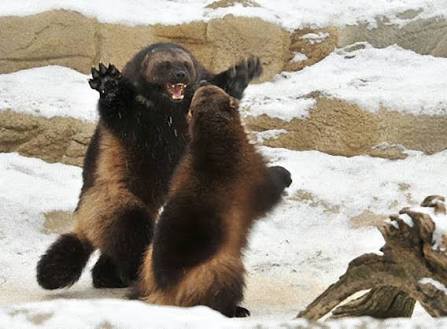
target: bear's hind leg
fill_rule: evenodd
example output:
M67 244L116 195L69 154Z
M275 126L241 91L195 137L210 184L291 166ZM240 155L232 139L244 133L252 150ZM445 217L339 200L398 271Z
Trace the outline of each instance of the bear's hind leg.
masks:
M117 273L123 285L127 286L137 279L137 275L146 249L152 241L154 225L154 220L152 215L142 206L133 205L120 210L114 214L113 224L107 229L105 242L100 251L109 257L111 262L107 264L106 259L103 259L105 269L107 265L111 268L110 263L116 264L117 269ZM98 267L98 272L102 267Z
M129 286L121 280L118 268L110 257L104 254L101 254L95 265L92 270L92 274L93 286L96 288L123 288Z

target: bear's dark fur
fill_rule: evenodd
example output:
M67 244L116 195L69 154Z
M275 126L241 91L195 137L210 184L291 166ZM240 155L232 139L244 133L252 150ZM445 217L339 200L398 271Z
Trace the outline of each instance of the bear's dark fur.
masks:
M100 93L98 108L100 119L86 154L83 172L83 185L78 205L74 214L76 226L71 236L79 240L78 245L91 245L86 255L87 259L93 250L100 249L101 255L92 272L94 287L123 287L135 280L143 252L152 239L154 221L166 198L169 181L189 139L186 115L194 92L201 81L205 80L221 87L231 95L240 98L249 81L261 74L261 65L257 58L249 58L221 73L216 75L208 71L185 49L175 44L159 43L145 48L136 54L125 67L122 74L111 64L108 68L101 64L98 70L92 69L91 87ZM37 271L40 286L49 289L61 288L75 282L86 263L78 262L78 268L64 267L64 261L47 266L46 262L51 259L60 259L51 253L69 254L69 250L61 251L64 245L56 241L41 259ZM73 279L58 280L65 277ZM51 272L45 273L49 267Z
M254 220L264 215L280 201L282 193L291 183L290 173L282 167L267 167L263 158L249 142L240 120L237 101L216 86L205 86L197 90L191 105L190 144L172 179L168 200L156 225L153 242L147 251L133 296L154 304L183 306L206 305L230 317L235 316L247 315L246 310L238 306L243 297L244 279L245 270L242 261L242 252L246 245L248 235Z

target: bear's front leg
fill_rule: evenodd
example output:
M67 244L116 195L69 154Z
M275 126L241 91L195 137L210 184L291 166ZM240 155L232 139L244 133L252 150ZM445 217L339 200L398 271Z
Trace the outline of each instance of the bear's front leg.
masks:
M128 79L123 76L115 66L111 64L107 67L100 62L98 69L92 67L92 79L89 80L90 87L99 92L100 96L98 103L98 111L101 119L110 129L119 135L126 135L130 126L134 128L138 126L135 112L137 93L134 85Z
M119 80L123 77L115 66L111 64L107 67L102 63L99 63L98 70L94 67L91 69L92 79L89 80L89 84L91 88L98 91L102 97L116 92L118 85Z
M274 166L268 168L268 174L263 183L260 184L254 192L253 199L253 203L259 215L263 215L267 212L271 210L280 200L283 193L285 189L291 185L292 181L291 173L288 170L281 166Z
M225 71L221 73L216 75L210 82L215 85L218 86L224 90L230 95L238 99L241 99L244 91L250 82L254 79L260 76L262 72L262 66L258 57L251 56L241 61L237 64L231 67Z
M92 77L89 81L90 88L99 91L100 97L98 104L98 109L101 117L107 121L112 120L119 119L121 120L132 115L127 109L135 99L136 93L134 86L125 78L122 75L114 65L110 64L107 67L100 62L98 69L94 68L91 69Z
M291 173L285 168L281 166L273 166L268 168L271 175L272 179L274 183L278 188L278 190L282 190L281 191L290 186L292 182Z

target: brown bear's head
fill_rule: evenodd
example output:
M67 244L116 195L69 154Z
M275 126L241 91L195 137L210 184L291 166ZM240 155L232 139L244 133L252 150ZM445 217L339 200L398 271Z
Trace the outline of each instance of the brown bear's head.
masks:
M138 52L130 62L126 66L123 71L123 75L127 77L135 83L143 94L149 90L155 89L163 94L173 102L181 102L185 98L185 94L188 90L192 91L198 77L197 66L197 62L191 54L185 49L177 45L168 43L158 43L150 46Z
M213 85L209 85L198 88L193 97L188 115L190 122L190 129L191 137L198 134L217 135L228 136L228 134L234 134L238 135L237 132L242 130L239 111L239 101L228 95L225 91L218 87Z

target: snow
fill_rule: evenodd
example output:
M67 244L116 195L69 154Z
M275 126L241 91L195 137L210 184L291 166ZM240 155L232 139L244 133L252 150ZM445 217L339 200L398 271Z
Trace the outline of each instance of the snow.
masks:
M425 285L425 284L429 284L441 291L445 294L447 294L447 287L445 287L445 285L438 281L431 278L424 278L420 280L419 279L419 283Z
M320 92L323 96L338 98L359 105L362 109L372 112L377 112L383 108L404 113L418 115L447 115L447 58L437 58L427 55L420 55L393 45L383 49L376 49L365 43L360 43L332 53L321 61L298 72L283 72L272 81L250 86L247 90L242 104L250 109L250 114L255 115L265 114L288 121L296 117L300 118L306 117L316 102L308 95L313 92Z
M398 216L403 222L406 225L410 227L413 227L414 225L412 218L406 214L402 214ZM389 219L388 219L384 222L392 226L397 229L400 229L399 224L397 221Z
M419 207L410 209L413 211L428 214L435 224L435 230L433 233L433 249L444 251L446 251L447 247L445 241L447 234L447 215L442 213L436 213L433 208Z
M0 286L2 290L0 297L0 304L8 300L13 301L13 297L9 295L9 283L14 280L14 286L19 291L23 289L36 290L37 286L34 282L35 254L40 252L48 245L49 239L41 232L43 221L43 213L54 209L65 210L73 210L76 204L81 185L81 168L67 166L60 164L48 164L41 160L21 157L15 154L0 154L0 240L4 246L0 259ZM32 298L29 290L26 294L27 298Z
M311 324L302 319L294 320L287 319L271 321L261 321L254 319L229 319L209 309L202 307L197 307L186 309L180 309L172 307L151 306L135 301L121 301L108 299L87 301L73 300L55 300L50 302L30 303L0 308L0 322L2 328L15 329L34 329L38 328L53 329L105 328L148 329L176 329L180 328L215 329L243 329L254 328L258 329L279 328L327 328L340 329L373 328L378 329L384 328L391 329L442 328L447 325L447 319L426 319L422 320L390 319L384 321L374 320L369 318L347 319L335 321L330 321L324 324L315 323Z
M276 82L265 82L259 87L257 86L253 86L247 89L245 95L246 95L241 102L243 114L255 116L267 115L273 118L278 118L288 122L296 118L304 118L308 116L309 112L316 104L315 98L307 98L303 96L293 95L296 90L290 90L290 94L286 89L282 93L278 93L277 84ZM276 94L273 90L277 90Z
M282 135L287 133L287 130L283 129L270 129L272 130L268 130L256 133L256 141L257 143L261 143L266 140L270 140L275 139Z
M8 307L0 310L0 324L6 328L18 328L22 329L35 328L35 324L39 324L46 328L109 328L111 324L119 328L133 329L150 328L180 328L185 326L205 329L209 328L209 324L218 322L226 326L231 322L220 314L204 307L196 307L188 309L179 309L171 307L149 306L137 301L131 301L125 302L117 300L106 299L89 301L71 300L61 300Z
M436 212L435 208L429 207L425 207L418 206L410 208L410 211L414 212L428 215L435 224L435 229L433 233L433 249L442 251L446 252L447 248L445 241L447 237L447 215L441 211L442 212ZM412 227L413 223L412 219L408 215L400 215L399 218L403 219L406 223L408 225ZM438 202L444 204L441 200L435 202Z
M394 228L399 229L399 224L395 221L393 221L389 219L388 219L384 222L386 223L393 226Z
M326 32L320 32L318 33L309 33L302 36L301 35L301 39L303 39L313 45L316 44L323 42L324 40L330 36L330 34Z
M244 305L252 311L251 319L228 319L205 307L186 309L148 305L140 302L123 300L126 289L93 289L89 272L97 255L91 259L79 282L69 289L49 292L41 289L35 281L35 266L38 259L57 235L44 230L44 213L51 211L74 211L81 186L81 168L47 163L41 160L23 157L14 153L0 154L0 241L2 245L0 256L0 328L139 328L292 328L307 325L303 320L292 320L300 310L343 274L352 259L366 252L377 252L384 243L380 233L372 227L354 228L350 220L366 211L385 216L394 213L404 206L417 206L426 195L444 194L447 189L445 170L447 150L430 156L410 151L407 159L394 161L364 156L347 158L311 151L304 152L258 147L273 165L282 165L292 172L293 182L280 206L255 225L244 258L248 272ZM363 43L336 51L318 63L299 72L279 74L273 81L249 86L242 104L244 114L257 115L265 114L288 121L307 117L317 102L309 94L318 92L327 97L339 98L358 105L364 110L376 112L384 108L414 115L447 115L447 59L421 55L393 46L383 49L375 49ZM338 26L366 22L374 28L377 18L399 26L414 20L401 18L398 14L410 9L418 10L415 19L447 16L446 0L299 0L255 0L261 7L244 7L240 4L214 10L204 8L213 0L130 1L104 0L1 0L0 16L25 16L53 9L74 10L103 22L131 25L148 24L174 24L218 18L228 14L259 17L287 28ZM45 117L64 116L89 121L97 121L96 106L98 95L87 83L89 76L64 67L49 66L0 75L0 111L11 110ZM447 328L447 320L421 319L420 311L411 322L404 320L389 320L382 322L369 319L350 319L327 323L332 328L359 328L366 322L369 328ZM434 248L443 248L442 239L447 231L447 217L422 207L435 221ZM257 143L287 133L282 128L255 134ZM323 33L312 33L303 37L311 43L321 42L328 36ZM429 278L423 278L421 284L430 284L443 291L447 288ZM304 54L295 53L292 61L302 61L308 59ZM407 225L412 226L411 217L400 215Z
M445 252L447 248L446 244L447 234L447 215L445 212L445 201L439 199L434 201L437 204L444 209L444 211L437 212L432 209L430 216L435 224L435 229L433 233L433 248L441 250Z
M119 23L131 26L145 24L180 24L203 19L205 12L204 6L213 1L199 0L176 0L172 1L156 0L147 1L131 0L122 1L118 0L97 0L93 1L85 0L41 0L37 1L31 0L2 0L0 3L0 15L5 16L23 16L35 14L50 10L61 9L76 11L88 17L96 17L100 22L107 23Z
M414 223L412 219L409 215L405 214L401 214L400 216L399 214L399 217L407 226L412 227L414 226Z
M298 118L306 118L316 103L315 99L308 95L313 92L318 92L328 97L339 98L358 105L364 110L376 112L383 108L415 115L447 115L447 59L422 55L394 46L383 49L376 49L367 44L356 44L359 49L351 51L347 48L338 50L319 62L298 72L283 72L272 81L249 86L241 103L245 114L258 116L263 114L288 121ZM0 111L8 109L47 117L60 116L69 116L84 120L94 121L97 117L96 108L98 94L90 88L87 81L90 77L68 68L57 66L49 66L25 70L13 73L0 75Z
M309 58L304 54L299 52L295 52L293 58L292 57L291 62L301 62L306 60Z
M74 70L65 67L57 66L45 66L47 67L36 68L0 75L0 111L11 109L15 111L20 112L47 117L60 116L67 116L89 121L95 120L97 117L95 108L98 98L98 93L90 88L88 84L89 76L80 73Z
M253 230L245 256L248 272L248 283L245 304L252 312L254 320L261 322L291 319L306 305L344 272L349 261L363 253L377 251L384 242L376 229L370 228L352 229L350 219L367 209L378 214L393 214L401 207L409 204L414 206L427 195L434 194L447 190L447 178L444 174L447 157L447 151L429 156L414 152L405 160L394 161L363 156L349 158L333 156L313 151L302 152L259 147L263 154L275 165L283 165L291 171L294 180L282 205L257 224ZM11 154L0 154L0 238L3 248L0 254L0 304L10 305L14 303L58 299L86 299L85 309L100 313L92 310L90 298L122 297L125 293L122 289L108 290L96 290L92 288L89 270L85 271L80 281L70 289L52 292L44 291L36 285L34 268L38 258L55 238L56 234L45 234L43 228L43 213L52 210L74 210L81 185L81 168L59 164L49 164L43 161ZM84 308L77 309L67 301L66 311L81 315ZM406 191L401 186L411 186Z
M447 216L444 214L432 214L432 216L431 217L435 224L435 230L433 233L433 243L434 243L433 247L434 249L438 249L444 251L446 251L447 247L445 242L447 237Z
M206 9L207 5L213 2L212 0L153 0L149 1L129 0L124 1L114 0L63 0L1 0L0 5L0 16L22 16L40 13L47 10L60 9L77 11L88 17L94 17L105 23L119 23L128 25L155 24L178 24L200 20L207 21L214 18L219 18L229 14L239 16L259 17L263 19L280 25L287 29L294 29L306 26L339 26L356 24L360 22L369 23L372 28L376 25L376 18L382 20L386 17L388 24L404 25L416 18L447 17L447 7L444 0L378 0L374 1L364 0L302 0L298 1L282 0L257 0L258 6L244 7L240 2L230 7L214 9ZM409 10L414 10L417 17L410 19L403 19L399 14Z

